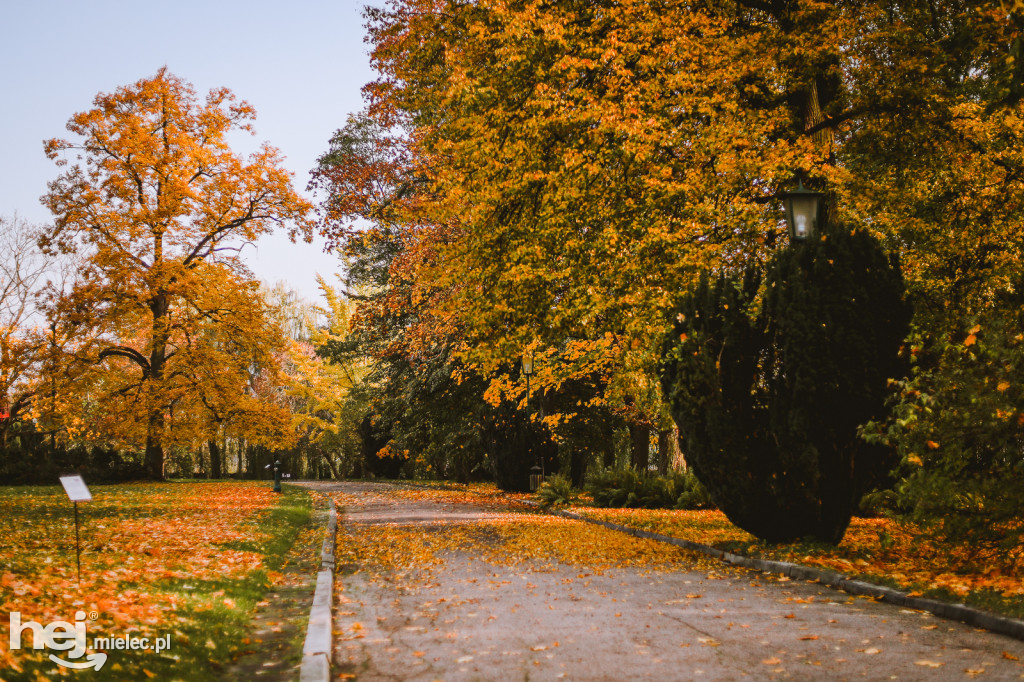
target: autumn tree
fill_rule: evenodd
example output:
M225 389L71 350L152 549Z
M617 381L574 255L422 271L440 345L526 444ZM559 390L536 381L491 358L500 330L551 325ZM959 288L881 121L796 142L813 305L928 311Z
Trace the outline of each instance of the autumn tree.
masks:
M191 435L191 445L196 448L205 441L210 460L210 475L218 479L224 471L223 455L228 437L273 449L288 447L294 439L288 407L279 395L279 388L287 381L283 375L282 359L287 347L287 341L274 307L268 304L256 282L240 279L228 270L219 268L205 271L211 285L207 293L211 298L182 312L199 314L193 321L182 325L188 341L180 347L181 382L188 389L181 391L175 409L177 430ZM218 311L214 320L207 319L211 310Z
M36 245L36 233L39 229L15 215L10 217L0 216L0 447L5 447L9 428L28 405L34 391L33 380L37 378L45 341L42 331L43 321L37 302L46 272L47 263Z
M310 233L309 204L296 194L278 152L267 144L245 159L227 146L232 131L252 132L253 108L223 88L212 90L202 102L188 83L162 69L154 76L96 97L93 108L70 118L67 128L77 140L52 139L45 143L46 154L65 170L51 185L43 200L56 219L40 241L47 252L74 251L83 255L82 281L62 300L65 309L76 311L80 334L89 341L78 357L95 364L92 374L107 387L99 393L117 405L119 418L128 419L127 438L144 445L148 475L158 479L164 476L164 444L168 440L170 415L183 390L204 390L184 383L190 348L202 328L221 325L234 305L213 287L244 282L248 275L237 254L241 245L285 223L293 236Z
M556 347L565 338L593 338L593 328L622 336L624 372L652 377L660 341L677 294L692 287L702 269L762 263L781 242L779 196L801 172L807 183L829 191L829 215L848 224L867 226L899 249L921 322L949 325L950 317L986 305L1024 254L1016 224L1021 213L1019 59L1021 22L1018 10L987 2L660 2L450 2L399 0L367 13L379 78L367 87L374 116L406 126L415 170L431 200L419 206L421 219L457 225L462 232L439 252L431 278L454 286L445 306L465 319L473 357L483 363L511 360L535 339ZM609 385L625 399L628 395L615 380Z
M308 465L315 467L322 461L337 480L361 471L361 453L358 431L359 423L366 413L366 395L360 389L363 385L368 363L365 357L354 356L326 358L317 351L329 345L344 344L349 336L354 303L322 277L317 278L323 297L323 305L301 303L293 293L276 292L275 298L290 300L291 317L304 317L305 323L294 322L290 325L295 332L305 328L309 333L293 336L285 352L285 395L290 407L293 428Z

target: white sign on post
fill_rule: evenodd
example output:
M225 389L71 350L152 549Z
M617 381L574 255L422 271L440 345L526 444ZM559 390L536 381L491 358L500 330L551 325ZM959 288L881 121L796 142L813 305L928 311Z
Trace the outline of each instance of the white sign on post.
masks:
M92 497L84 481L80 475L71 475L69 476L61 476L60 481L64 488L70 500L74 502L83 501L92 501Z

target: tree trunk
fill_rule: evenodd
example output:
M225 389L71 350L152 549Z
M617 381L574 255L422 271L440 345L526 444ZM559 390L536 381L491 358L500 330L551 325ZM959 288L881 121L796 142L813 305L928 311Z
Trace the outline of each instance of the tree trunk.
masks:
M319 449L322 455L327 464L330 469L333 480L341 480L336 464L325 449Z
M572 483L575 487L582 487L587 469L587 459L588 451L579 447L573 447L570 443L570 476Z
M157 436L156 439L152 434L161 430L163 425L163 417L162 413L157 415L151 413L148 422L146 442L145 461L145 465L147 473L150 479L158 481L164 480L164 457L162 447Z
M168 334L166 318L169 307L166 294L158 293L150 302L150 309L153 315L152 328L153 337L148 370L144 370L149 384L147 406L148 407L145 464L150 478L154 480L164 480L164 454L162 446L162 438L165 425L165 405L156 397L160 392L166 358ZM160 260L156 257L154 264ZM158 243L158 257L160 252Z
M631 424L629 428L631 443L631 464L634 469L641 472L647 470L649 463L650 434L651 430L649 426L638 424Z
M208 444L210 459L210 474L211 478L218 479L222 478L222 451L215 439L212 438L208 440Z
M672 453L672 430L663 430L659 431L658 442L658 473L663 476L667 473Z

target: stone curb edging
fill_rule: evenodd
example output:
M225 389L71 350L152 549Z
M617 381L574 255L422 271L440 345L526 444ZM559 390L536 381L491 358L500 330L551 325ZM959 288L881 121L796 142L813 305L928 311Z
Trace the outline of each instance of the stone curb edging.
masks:
M300 682L330 682L330 664L332 652L332 612L336 533L338 520L334 498L329 498L329 513L326 536L322 546L320 566L303 649L303 658L300 671Z
M851 579L844 575L831 571L785 562L753 558L731 553L703 544L605 521L590 518L563 510L553 510L549 512L563 517L603 526L610 529L639 537L663 542L702 553L730 564L766 572L781 574L793 579L812 581L859 596L866 596L906 608L918 610L1024 641L1024 621L981 611L963 604L952 604L931 599L911 596L906 592Z

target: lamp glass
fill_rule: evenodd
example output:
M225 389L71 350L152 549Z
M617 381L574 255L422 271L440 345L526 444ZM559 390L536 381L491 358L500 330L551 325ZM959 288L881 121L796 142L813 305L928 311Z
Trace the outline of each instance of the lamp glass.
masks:
M522 365L524 374L529 375L533 374L533 359L532 354L528 353L523 356L523 361Z
M797 190L784 194L784 200L789 231L791 240L800 241L816 237L818 232L819 214L823 193L803 189L802 182Z

